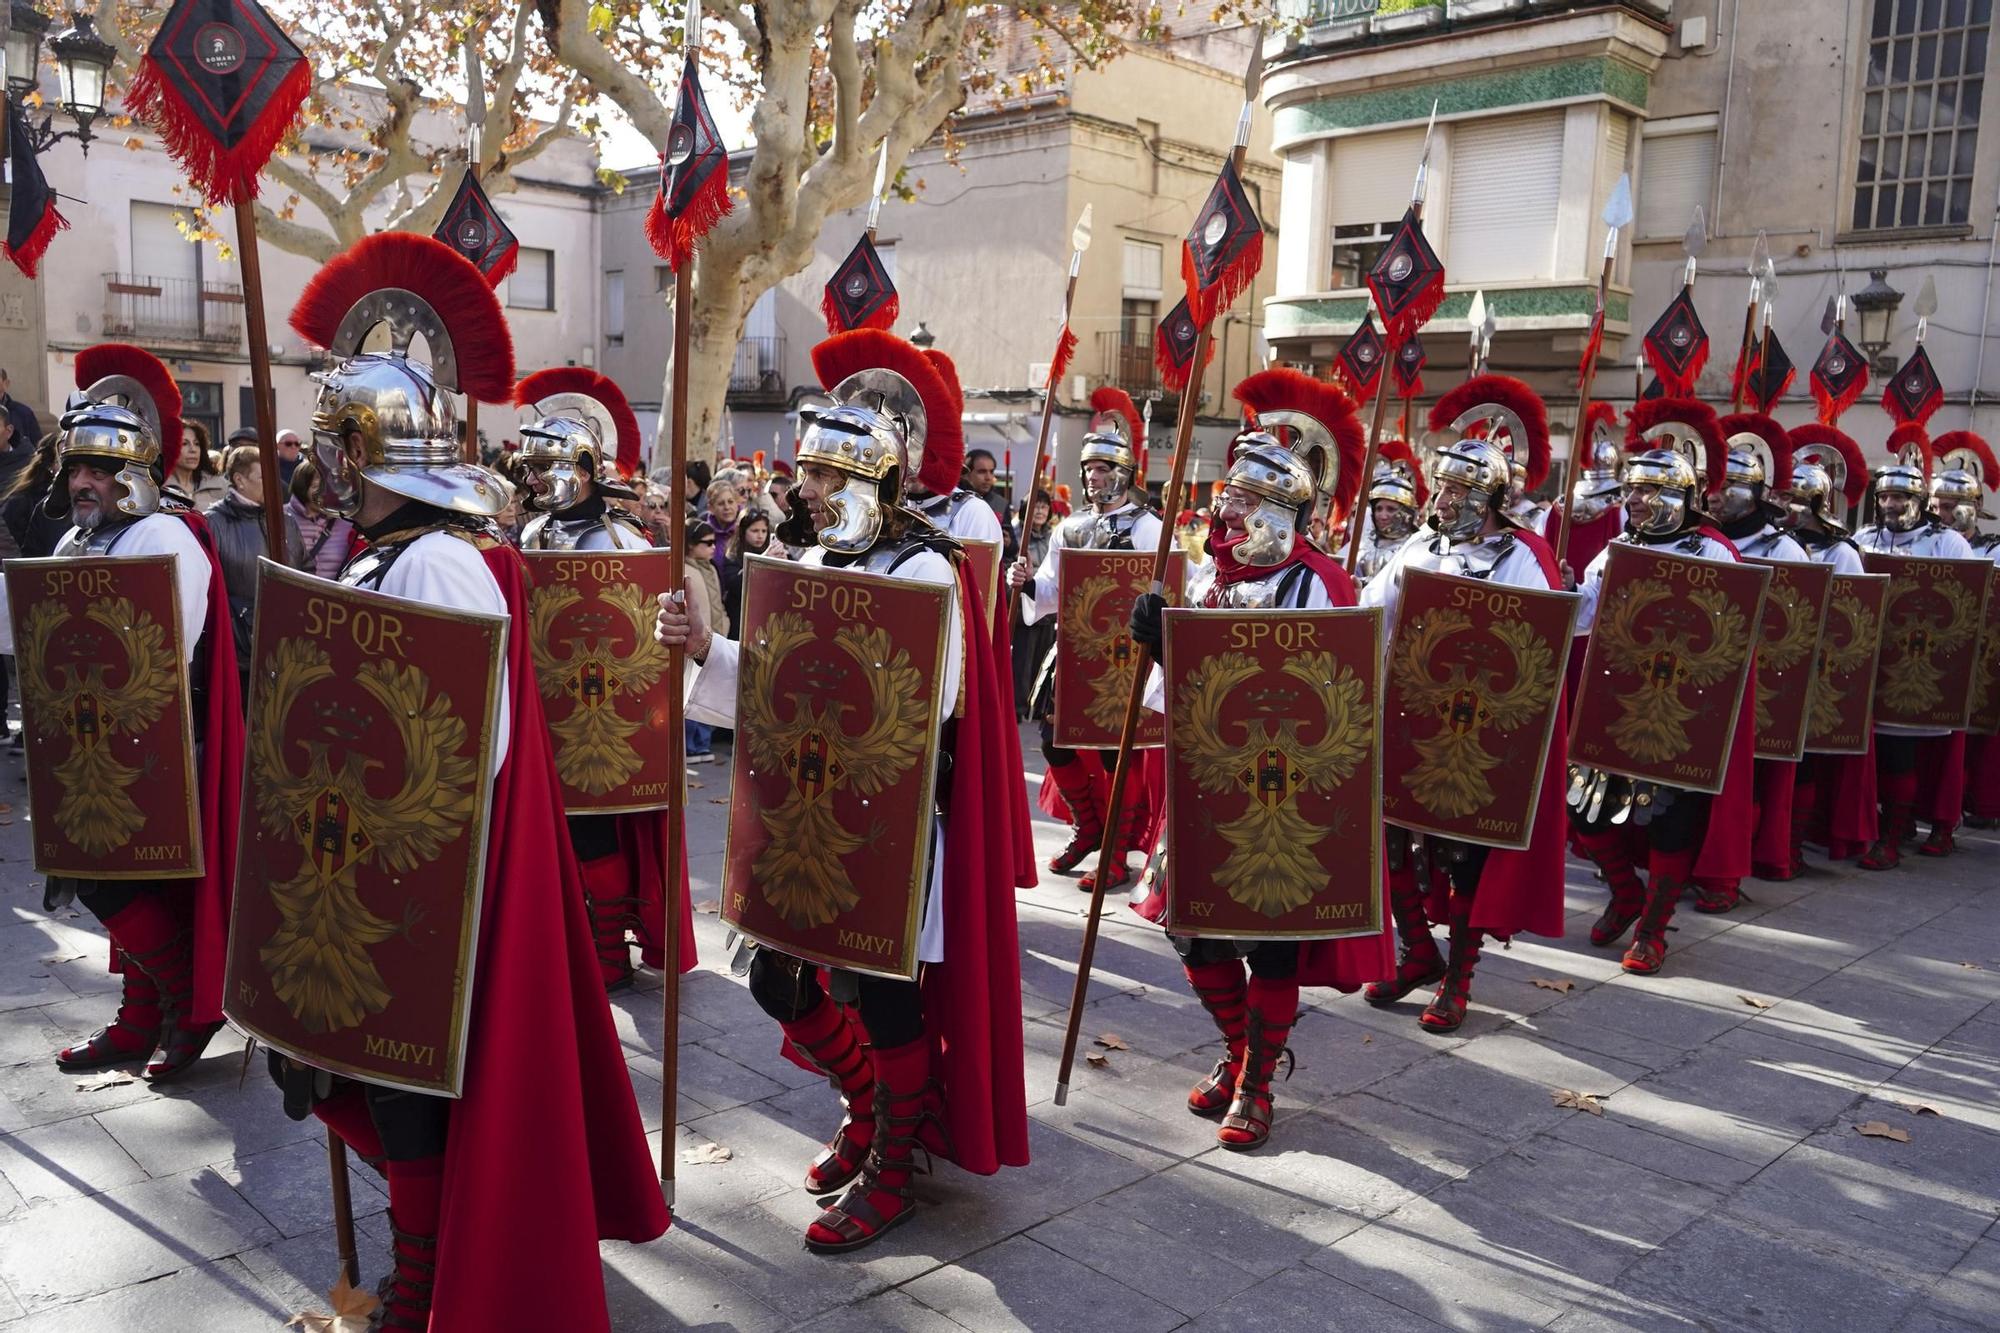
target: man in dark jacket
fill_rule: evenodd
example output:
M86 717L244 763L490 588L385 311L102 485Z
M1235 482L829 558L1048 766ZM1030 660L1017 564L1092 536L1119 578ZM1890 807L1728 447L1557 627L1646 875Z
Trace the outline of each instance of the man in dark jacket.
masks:
M219 555L229 600L245 704L249 699L248 677L254 621L258 560L267 553L263 509L263 477L257 445L234 445L225 455L224 474L231 491L204 511ZM292 568L304 568L304 546L296 522L288 512L285 516L285 563Z
M9 377L6 369L0 369L0 409L14 425L14 448L33 447L43 434L38 415L34 408L14 398L11 394Z

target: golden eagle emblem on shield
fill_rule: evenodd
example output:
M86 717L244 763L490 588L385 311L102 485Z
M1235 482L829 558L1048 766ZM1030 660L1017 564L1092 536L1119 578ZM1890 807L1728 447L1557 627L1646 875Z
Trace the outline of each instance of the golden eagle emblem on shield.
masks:
M1205 660L1178 687L1173 704L1177 755L1199 790L1217 796L1241 790L1251 797L1237 817L1216 825L1216 833L1233 849L1214 873L1214 881L1243 907L1275 919L1301 907L1325 886L1327 873L1314 850L1332 830L1312 823L1299 813L1298 798L1304 790L1328 791L1346 780L1369 757L1373 736L1366 681L1327 652L1306 652L1290 658L1281 671L1298 682L1302 688L1259 691L1251 697L1251 716L1227 724L1235 739L1224 739L1223 703L1266 669L1253 657L1226 651ZM1308 700L1316 706L1325 724L1317 741L1302 741Z
M1526 621L1507 621L1494 625L1489 633L1508 653L1505 667L1454 662L1441 678L1433 667L1442 644L1471 627L1471 618L1463 611L1440 607L1398 636L1388 670L1408 709L1435 715L1441 724L1433 734L1413 741L1420 762L1399 779L1424 808L1446 819L1463 819L1493 802L1494 793L1486 775L1502 761L1486 747L1486 732L1508 732L1542 720L1556 685L1556 664L1549 643Z
M1776 634L1767 632L1758 648L1758 674L1753 725L1761 732L1770 730L1774 724L1769 702L1775 698L1784 673L1801 663L1813 652L1819 627L1812 602L1800 586L1776 576L1776 570L1767 594L1767 626L1772 613L1780 617Z
M573 617L559 646L554 640L558 618L584 598L578 587L562 584L536 587L530 597L530 643L540 692L548 700L569 699L568 713L551 723L559 778L566 787L596 796L615 790L641 771L645 762L632 743L643 722L621 715L616 705L617 698L642 696L659 679L667 660L665 649L652 638L652 601L636 583L607 584L598 596L616 615L591 612ZM633 646L621 655L615 644L628 635Z
M1098 606L1118 587L1117 581L1109 575L1095 575L1080 582L1061 611L1060 622L1079 661L1103 661L1106 668L1091 680L1091 699L1084 711L1092 725L1112 733L1121 729L1139 654L1126 624L1117 620L1099 623Z
M83 614L119 644L121 659L95 660L103 637L93 633L70 642L57 632L72 619L70 610L59 602L41 602L28 609L18 650L27 724L69 736L71 750L52 771L63 791L54 817L64 837L85 852L98 857L124 846L144 825L146 817L128 792L146 770L120 761L113 752L113 740L135 738L150 729L176 700L180 680L165 628L126 597L110 597L91 603Z
M1890 648L1897 650L1894 663L1884 662L1877 697L1878 704L1890 715L1908 716L1927 712L1943 703L1942 668L1938 660L1965 647L1979 631L1979 607L1974 593L1955 578L1940 578L1922 590L1900 579L1892 583L1884 615L1887 625L1883 642L1885 659ZM1909 603L1923 591L1933 592L1943 602L1911 610Z
M1834 680L1860 670L1876 651L1877 618L1861 599L1850 593L1836 593L1829 603L1828 622L1830 628L1837 617L1848 625L1848 633L1836 648L1834 635L1829 631L1818 669L1810 687L1810 720L1808 730L1811 736L1828 736L1841 725L1843 703L1847 693Z
M750 873L771 906L796 930L826 925L860 900L841 859L873 842L875 832L857 832L843 825L831 799L840 788L865 798L895 784L922 758L929 735L929 704L923 675L885 629L844 624L832 637L836 656L820 656L804 664L803 685L778 694L779 673L793 654L817 642L817 633L806 617L788 612L772 616L756 640L742 649L738 736L756 769L784 771L789 782L783 801L758 815L771 840L756 857Z
M1641 640L1638 623L1648 609L1674 596L1669 584L1657 579L1637 579L1622 590L1594 628L1609 665L1621 673L1639 675L1640 685L1617 699L1621 715L1608 726L1607 733L1631 759L1650 765L1665 763L1686 752L1692 744L1685 725L1699 710L1681 697L1683 687L1705 688L1728 681L1742 669L1750 629L1745 613L1717 588L1690 593L1687 608L1670 606L1657 613Z
M325 1033L353 1027L386 1008L392 997L369 954L374 946L415 926L415 919L394 920L375 914L361 898L357 877L364 864L394 876L416 872L463 832L475 814L476 761L465 753L468 730L422 670L385 661L365 664L352 681L362 700L321 699L301 702L301 694L335 675L327 652L308 639L282 641L263 664L268 679L249 731L249 773L256 811L267 834L295 842L303 851L296 874L269 889L281 924L258 951L277 995L308 1032ZM398 740L394 753L374 753L368 743L377 719L386 719ZM311 710L306 717L287 719L296 707Z

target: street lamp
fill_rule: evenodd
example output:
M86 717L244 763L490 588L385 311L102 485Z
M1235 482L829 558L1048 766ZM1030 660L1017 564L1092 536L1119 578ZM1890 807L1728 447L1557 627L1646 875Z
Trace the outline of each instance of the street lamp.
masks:
M52 39L51 46L58 62L58 103L78 124L77 139L85 154L92 137L90 125L103 109L104 95L109 73L116 56L116 48L98 34L91 14L79 11L73 15L71 27Z
M908 340L911 344L921 350L928 349L934 346L937 340L936 335L929 330L925 322L920 320L916 330L911 334Z
M30 5L19 0L12 0L10 7L10 26L5 45L6 92L17 101L35 89L38 83L40 44L50 25L50 20Z
M1894 360L1885 354L1892 341L1892 328L1894 316L1903 298L1903 293L1888 285L1885 270L1870 270L1870 283L1852 298L1859 322L1859 341L1862 349L1878 372L1893 373L1895 366Z

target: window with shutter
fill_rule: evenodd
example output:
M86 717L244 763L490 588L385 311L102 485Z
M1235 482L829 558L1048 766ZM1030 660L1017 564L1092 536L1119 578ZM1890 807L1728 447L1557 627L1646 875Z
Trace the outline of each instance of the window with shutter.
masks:
M1157 243L1127 238L1123 242L1122 260L1123 298L1128 301L1158 301L1163 294L1163 247Z
M1686 233L1697 205L1706 208L1712 196L1717 147L1716 130L1709 125L1697 129L1645 134L1636 202L1637 239L1674 239Z
M1528 281L1553 277L1558 202L1561 190L1564 113L1560 110L1453 125L1445 261L1453 283Z
M1340 138L1333 143L1328 220L1332 228L1330 288L1337 289L1360 287L1407 208L1416 165L1422 154L1424 133L1419 127Z

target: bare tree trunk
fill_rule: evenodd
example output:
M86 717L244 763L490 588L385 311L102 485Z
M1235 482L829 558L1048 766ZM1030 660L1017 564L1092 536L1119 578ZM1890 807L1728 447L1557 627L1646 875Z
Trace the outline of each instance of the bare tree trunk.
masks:
M729 255L704 252L696 259L694 278L694 321L690 333L688 459L714 462L720 452L723 412L738 339L748 307L762 292L748 293L740 279L741 263L731 264ZM673 370L670 338L663 366L660 413L653 456L656 464L668 457ZM671 287L664 297L671 316Z

